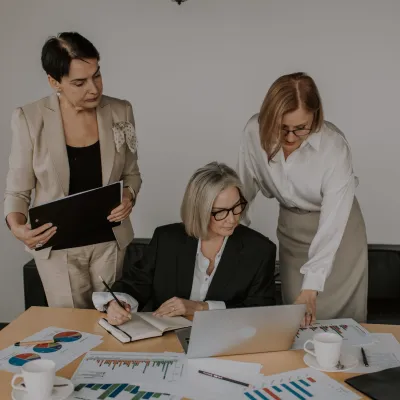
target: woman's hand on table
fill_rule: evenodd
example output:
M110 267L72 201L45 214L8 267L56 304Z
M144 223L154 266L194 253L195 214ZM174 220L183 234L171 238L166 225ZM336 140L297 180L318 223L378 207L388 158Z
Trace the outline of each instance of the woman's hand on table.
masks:
M166 316L170 317L177 316L189 316L193 315L197 311L203 311L209 309L208 303L204 302L188 300L176 297L173 297L162 304L152 315L159 316Z

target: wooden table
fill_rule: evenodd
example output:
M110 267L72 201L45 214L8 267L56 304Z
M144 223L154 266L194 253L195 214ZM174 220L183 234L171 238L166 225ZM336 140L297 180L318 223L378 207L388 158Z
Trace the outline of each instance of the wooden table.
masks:
M162 337L126 344L121 343L99 326L97 322L101 314L94 310L64 309L32 307L16 319L0 332L0 349L3 349L47 327L52 326L102 335L104 339L103 343L93 350L102 351L162 352L166 351L175 352L183 352L179 342L174 333L167 333ZM282 352L223 357L231 360L261 363L264 366L262 370L265 376L305 367L303 360L304 351L300 350ZM10 384L12 373L0 371L0 400L11 399L11 388ZM376 333L392 333L400 342L400 326L384 325L373 325L363 324L370 331ZM82 358L76 360L57 372L58 375L71 378ZM353 374L345 373L332 373L328 376L342 383Z

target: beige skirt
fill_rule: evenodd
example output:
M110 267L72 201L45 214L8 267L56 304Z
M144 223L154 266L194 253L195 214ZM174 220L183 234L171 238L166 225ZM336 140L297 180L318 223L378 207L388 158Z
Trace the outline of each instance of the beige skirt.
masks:
M331 273L325 284L324 291L320 293L317 299L317 319L352 318L359 322L365 322L367 315L368 269L368 250L365 223L357 200L355 198L342 240L337 252ZM300 273L300 269L308 260L308 254L309 248L318 228L320 212L293 211L280 206L277 234L279 242L280 271L282 286L282 296L284 304L292 304L300 294L304 275Z

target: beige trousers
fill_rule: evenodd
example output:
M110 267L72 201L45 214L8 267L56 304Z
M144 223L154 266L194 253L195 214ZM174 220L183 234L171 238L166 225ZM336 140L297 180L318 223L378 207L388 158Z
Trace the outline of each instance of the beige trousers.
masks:
M355 198L340 246L337 251L332 270L325 284L324 291L317 297L317 319L352 318L359 322L365 322L367 315L368 269L368 251L365 225L358 201ZM307 262L309 247L317 231L319 222L319 212L296 212L281 207L279 217L277 234L279 242L280 271L282 286L282 295L284 304L292 304L300 293L304 275L300 273L300 268Z
M121 277L122 273L123 262L126 250L120 250L116 241L68 249L51 251L49 259L42 259L35 257L35 262L44 287L49 307L74 308L94 308L92 301L92 293L95 291L105 291L105 287L99 278L100 274L105 282L111 286L115 281Z

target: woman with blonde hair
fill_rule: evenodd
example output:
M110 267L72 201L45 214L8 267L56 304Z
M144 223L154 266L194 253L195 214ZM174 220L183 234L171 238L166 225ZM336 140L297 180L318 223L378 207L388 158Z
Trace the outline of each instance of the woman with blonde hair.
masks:
M264 236L238 223L247 203L242 194L242 185L235 171L224 164L213 162L197 170L188 183L181 207L182 222L159 227L155 231L150 244L142 259L130 267L119 281L115 282L112 289L124 304L124 311L108 293L93 293L93 301L97 309L101 311L107 310L109 323L119 325L129 320L131 313L146 306L160 316L193 315L195 311L231 308L275 305L275 291L274 278L276 246Z
M333 124L324 120L323 110L319 92L313 79L304 73L296 73L280 77L273 83L264 100L259 114L254 115L247 123L241 141L238 170L243 184L243 194L250 203L260 190L265 197L278 199L280 206L277 234L279 242L280 271L284 304L305 303L307 307L304 323L308 325L318 319L349 317L361 322L366 321L367 309L368 263L366 229L355 192L358 181L354 174L350 148L342 132Z

